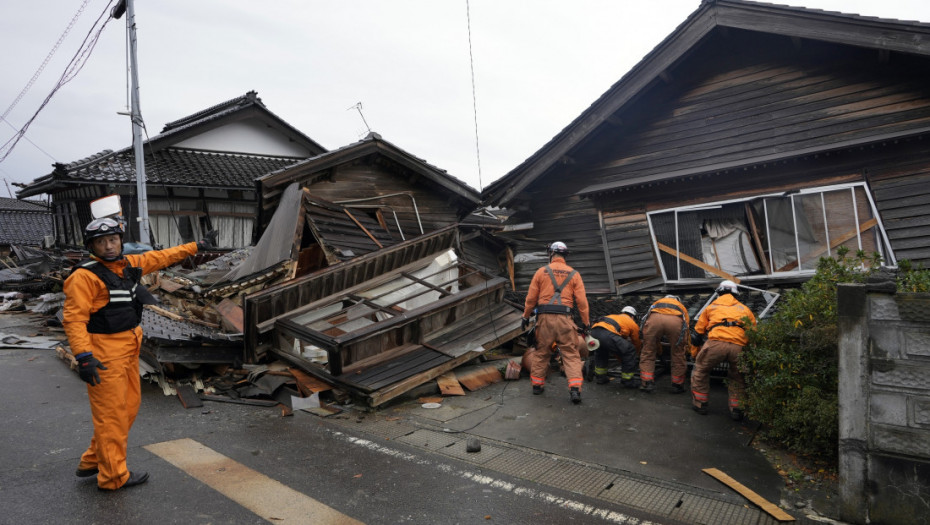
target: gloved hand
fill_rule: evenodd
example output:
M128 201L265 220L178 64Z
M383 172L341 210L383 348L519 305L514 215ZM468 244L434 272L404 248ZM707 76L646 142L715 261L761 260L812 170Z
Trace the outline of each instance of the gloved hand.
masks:
M695 329L691 329L690 334L691 344L695 346L699 347L703 344L704 338L701 334L697 333Z
M526 330L529 325L530 321L528 318L521 318L521 328L522 330Z
M107 370L107 367L104 366L101 361L95 358L91 352L85 352L76 356L78 363L78 372L81 379L82 380L93 386L101 382L97 369Z
M198 251L208 250L216 249L216 245L218 236L218 230L210 230L204 234L204 237L199 241L197 241Z

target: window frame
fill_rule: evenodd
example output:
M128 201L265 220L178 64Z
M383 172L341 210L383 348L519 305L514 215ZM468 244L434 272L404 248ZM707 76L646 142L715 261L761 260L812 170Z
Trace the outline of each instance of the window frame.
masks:
M796 197L813 194L819 194L823 216L826 251L817 257L832 256L836 250L830 247L830 230L827 214L825 193L848 190L851 196L852 216L856 225L856 245L862 250L862 222L859 216L859 205L856 198L856 189L861 188L869 204L871 216L868 220L875 219L879 234L876 248L883 258L881 266L893 268L898 265L879 212L866 181L833 185L811 187L785 192L775 192L699 204L666 208L647 212L646 216L655 257L664 283L682 283L703 282L711 278L682 277L681 236L679 229L679 214L697 212L704 210L720 209L728 205L749 203L762 199L763 211L765 215L765 239L768 258L762 266L762 273L740 276L740 280L759 280L783 277L809 276L815 273L816 269L804 268L804 263L799 260L794 269L785 271L775 271L772 248L771 222L768 213L768 199L779 198L790 198L795 253L800 253L800 246L796 202ZM653 217L673 213L675 243L673 247L678 255L670 255L675 257L675 269L678 279L669 279L659 246ZM754 242L762 242L753 231L751 235ZM766 267L771 268L769 272L764 271Z

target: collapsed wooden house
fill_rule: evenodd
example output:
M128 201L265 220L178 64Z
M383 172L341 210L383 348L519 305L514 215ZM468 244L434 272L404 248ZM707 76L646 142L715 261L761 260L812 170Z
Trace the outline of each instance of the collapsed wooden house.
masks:
M930 97L930 24L890 20L738 0L707 0L627 74L546 145L483 192L484 204L509 208L522 231L499 234L513 248L516 286L525 290L550 241L565 241L572 252L569 263L583 275L588 292L609 294L700 287L724 277L764 286L801 281L812 276L820 256L835 255L840 248L879 254L890 267L902 259L930 265Z
M244 297L245 335L246 347L254 351L253 360L270 353L294 364L309 374L378 406L520 335L521 308L504 301L506 279L489 275L456 255L460 241L458 228L451 226L331 266Z

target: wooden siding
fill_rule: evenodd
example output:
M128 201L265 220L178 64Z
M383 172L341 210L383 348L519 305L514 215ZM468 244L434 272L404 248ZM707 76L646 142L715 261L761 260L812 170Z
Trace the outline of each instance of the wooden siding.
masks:
M888 179L879 179L872 182L873 194L893 250L898 261L905 259L921 265L925 268L930 268L930 163L906 175Z
M566 190L566 183L545 188L533 202L534 229L526 233L527 240L517 250L545 253L547 245L555 241L562 241L568 246L570 253L566 259L567 263L581 274L587 292L595 293L609 293L611 289L598 214L591 201L572 196ZM515 263L516 284L517 290L527 290L534 274L539 267L544 265L545 261Z
M695 172L744 161L842 142L930 127L930 79L926 60L895 54L888 63L880 63L876 52L805 41L796 52L788 38L753 35L733 30L728 38L716 34L704 45L698 47L685 66L670 74L681 82L658 88L620 117L630 125L604 132L595 140L594 151L599 160L588 165L587 185L607 184L624 179L660 179L682 172Z
M646 214L641 211L632 210L617 212L605 212L603 216L604 228L607 241L607 246L614 279L620 283L627 283L661 275L657 267Z

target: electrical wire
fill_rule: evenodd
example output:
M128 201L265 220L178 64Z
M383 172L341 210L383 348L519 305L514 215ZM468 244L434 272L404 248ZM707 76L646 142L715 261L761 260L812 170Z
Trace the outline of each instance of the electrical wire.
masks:
M466 12L468 36L469 53L471 77L471 81L473 104L473 112L475 128L476 146L476 157L478 174L479 192L483 190L479 138L477 104L473 54L472 47L471 21L470 16L470 1L466 0Z
M14 136L0 147L1 154L0 159L0 164L10 155L19 141L25 134L29 127L47 105L60 88L75 78L83 68L89 58L106 26L112 18L108 15L115 0L110 0L101 14L96 20L57 82L53 88L30 119L26 122Z
M87 5L90 0L84 0L78 10L69 23L40 66L16 98L0 117L0 119L6 120L6 118L12 110L29 90L44 70L52 57L56 52L65 38L70 32L75 23L82 14Z

